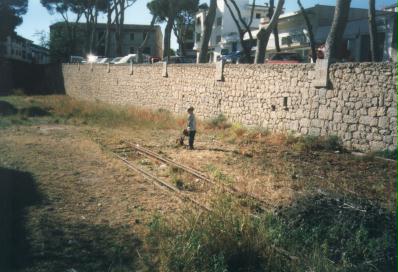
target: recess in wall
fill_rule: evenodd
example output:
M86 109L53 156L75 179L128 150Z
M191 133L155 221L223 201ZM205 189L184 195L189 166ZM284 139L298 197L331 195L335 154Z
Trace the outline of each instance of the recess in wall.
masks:
M283 100L283 106L285 111L289 110L288 109L288 97L284 97Z

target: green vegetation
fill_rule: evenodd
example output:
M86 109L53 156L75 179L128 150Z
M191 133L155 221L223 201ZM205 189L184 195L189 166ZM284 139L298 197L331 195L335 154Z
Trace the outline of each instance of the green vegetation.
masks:
M299 151L313 151L317 150L334 151L343 151L341 140L336 136L301 136L297 137L289 135L287 139L287 144L292 145L293 149Z
M214 128L220 129L224 129L230 127L231 125L227 120L227 119L222 113L208 121L207 126L209 128L216 129Z
M390 159L397 160L397 149L393 150L385 150L379 151L374 153L375 156L378 156L384 158Z
M263 214L258 219L242 212L232 198L225 196L214 205L214 213L201 213L183 212L184 216L173 219L156 216L150 225L150 231L147 242L152 255L157 256L157 265L161 271L395 271L396 264L396 215L384 210L373 203L328 197L322 194L297 201L293 206L283 209L273 214Z
M210 172L210 174L215 180L225 184L230 185L234 182L232 178L224 173L219 169L215 166L211 164L210 164L206 166L208 172Z

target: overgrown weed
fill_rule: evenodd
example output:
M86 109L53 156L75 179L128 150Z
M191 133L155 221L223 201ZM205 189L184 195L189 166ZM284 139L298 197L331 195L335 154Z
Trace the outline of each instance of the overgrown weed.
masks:
M159 271L359 271L396 271L396 215L382 209L373 203L359 200L347 200L321 195L300 199L292 206L283 208L277 213L266 213L256 218L239 208L237 202L229 196L223 195L212 206L214 212L209 213L185 212L172 219L156 215L150 225L150 230L147 240L152 258L158 260Z

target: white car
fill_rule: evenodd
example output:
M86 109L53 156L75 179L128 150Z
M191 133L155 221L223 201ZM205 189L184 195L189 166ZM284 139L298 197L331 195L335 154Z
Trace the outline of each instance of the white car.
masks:
M114 63L115 64L117 65L122 64L134 63L138 62L136 60L136 56L138 55L134 54L130 54L128 55L123 57L119 60Z

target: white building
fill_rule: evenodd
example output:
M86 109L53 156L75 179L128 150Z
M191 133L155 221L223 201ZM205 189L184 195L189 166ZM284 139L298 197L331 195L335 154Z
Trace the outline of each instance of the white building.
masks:
M397 3L391 5L384 7L383 11L384 10L385 11L398 12L398 10Z
M368 9L351 8L347 25L343 37L343 43L340 52L344 59L351 61L370 61L370 49L368 19ZM280 15L278 23L279 38L280 46L282 51L294 52L298 53L307 61L311 53L307 28L302 13L299 11ZM377 37L379 52L383 52L379 55L379 60L396 60L396 12L377 11L376 21L377 27ZM330 31L334 13L334 6L316 5L305 10L310 20L313 30L316 46L318 47L324 44ZM267 57L276 52L274 36L271 35L267 48ZM256 37L258 30L252 32L253 37ZM249 39L247 34L244 39Z
M0 56L4 58L16 60L29 63L46 64L50 63L49 54L49 49L33 44L33 41L27 39L17 35L14 36L8 36L4 42L0 43Z
M210 61L215 61L218 56L227 54L232 52L241 51L242 49L239 38L239 31L227 6L225 5L224 0L217 0L217 9L216 16L211 36L209 43ZM204 27L204 19L208 11L202 9L196 14L195 29L195 43L194 50L198 51L200 47L200 41ZM251 26L250 26L252 30L257 29L261 19L267 17L268 11L268 5L255 5L253 19ZM235 0L238 6L243 18L247 22L249 22L251 15L252 6L248 0ZM234 15L236 12L231 4ZM237 14L235 18L238 18Z

